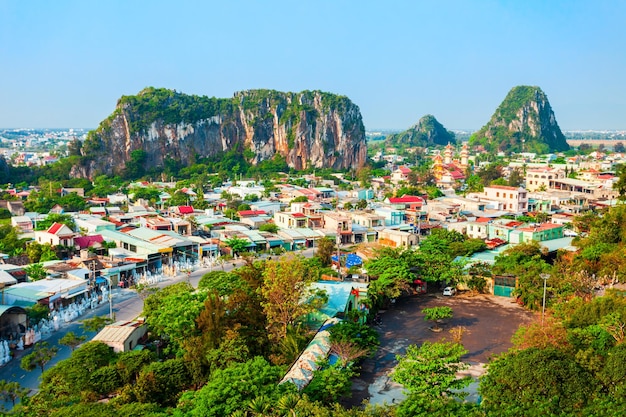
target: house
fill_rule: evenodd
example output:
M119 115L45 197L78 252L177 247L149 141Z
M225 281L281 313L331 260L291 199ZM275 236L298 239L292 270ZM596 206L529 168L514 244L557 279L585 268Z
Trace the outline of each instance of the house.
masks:
M33 231L33 223L31 219L29 217L25 216L15 216L11 218L11 225L19 229L21 233L29 233Z
M538 225L520 228L517 230L522 233L523 238L520 242L538 241L539 242L563 238L563 225L551 223L544 223Z
M63 245L64 246L74 246L74 238L77 234L64 224L55 222L45 231L35 231L35 239L38 243L43 244L49 243L53 246Z
M401 197L391 197L386 199L385 203L389 204L393 207L397 209L403 209L420 210L425 203L424 199L422 197L416 196L405 195Z
M551 188L551 181L555 179L565 178L565 173L562 169L542 167L544 168L532 169L527 170L526 175L526 189L529 191L542 190L546 190Z
M9 200L8 202L7 200L7 208L11 213L14 216L22 216L24 215L26 211L22 201L13 201Z
M267 214L272 215L277 212L281 212L281 203L277 201L271 201L264 200L255 202L249 204L252 210L261 210L266 212Z
M61 192L60 193L62 197L65 196L70 195L68 194L74 193L81 197L84 197L84 188L61 188Z
M302 228L307 227L308 220L306 215L296 212L297 213L289 212L275 212L274 215L274 223L280 228L286 229L297 228Z
M527 212L528 208L528 194L525 188L519 187L492 185L493 186L484 187L483 193L472 193L471 196L499 202L501 207L499 209L516 213Z
M97 235L79 236L74 238L75 247L79 250L85 249L92 248L96 249L101 248L104 241L103 236L99 234Z
M416 246L418 243L418 235L408 232L391 229L382 229L378 234L378 243L384 246L395 248L406 248Z
M307 223L307 227L314 229L323 227L322 205L317 202L301 202L297 203L291 203L291 213L301 213L305 215L308 219Z
M488 225L491 219L483 217L479 217L475 221L471 221L467 222L466 233L469 238L479 239L483 239L483 240L488 238Z
M398 184L402 182L408 181L409 177L410 172L411 174L411 169L403 166L395 170L391 173L391 182L394 184Z
M119 321L117 322L106 326L91 340L103 342L113 349L113 351L117 353L130 351L136 348L144 339L147 333L147 326L141 321Z

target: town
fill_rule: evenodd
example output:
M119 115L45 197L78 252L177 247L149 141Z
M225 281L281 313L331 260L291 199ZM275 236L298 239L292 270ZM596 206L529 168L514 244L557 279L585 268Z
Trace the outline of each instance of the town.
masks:
M371 158L376 167L355 172L281 173L262 180L234 176L223 181L215 173L205 185L170 179L112 184L110 179L99 178L90 189L63 186L51 181L40 186L6 185L0 205L4 220L0 269L2 297L0 360L1 365L38 347L48 336L100 306L109 306L109 320L101 322L100 331L94 338L121 352L157 346L165 335L154 328L148 311L133 320L115 321L111 293L123 289L150 297L157 285L176 277L189 277L198 270L217 280L232 279L223 271L258 261L283 263L295 270L303 271L297 257L306 251L326 260L309 286L325 294L306 322L309 329L320 328L305 349L277 362L290 365L281 382L293 382L300 390L310 384L324 357L333 356L328 331L321 330L350 317L363 324L380 324L380 315L399 301L397 312L408 305L401 298L440 294L451 298L480 294L515 300L531 310L546 309L546 291L538 297L549 278L547 262L579 252L578 242L590 233L589 224L579 220L621 205L620 172L626 154L602 147L594 150L541 155L525 152L486 161L484 153L463 143L432 149L396 149L385 145L372 148ZM407 266L408 274L394 270L391 285L380 260L406 253L425 253L434 242L462 242L464 249L436 254L440 267ZM524 283L521 273L498 266L515 247L535 251L547 268L535 271L534 283ZM578 296L620 287L618 274L597 273L575 292ZM560 290L550 283L549 304L556 304ZM278 341L290 335L286 330L268 336ZM47 212L31 211L27 208L51 206ZM168 335L170 347L178 345L173 334ZM38 359L41 370L50 359Z

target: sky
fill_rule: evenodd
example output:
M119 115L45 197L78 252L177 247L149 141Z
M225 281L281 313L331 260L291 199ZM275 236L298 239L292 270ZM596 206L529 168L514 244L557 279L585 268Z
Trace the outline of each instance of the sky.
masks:
M225 98L240 90L264 88L286 91L321 90L346 96L359 106L367 130L389 129L402 130L414 125L424 114L432 114L449 130L477 130L486 123L511 88L518 85L537 85L546 93L562 130L626 130L626 1L618 0L441 0L381 1L355 0L275 1L97 0L0 0L0 128L94 128L113 111L120 95L132 95L149 86L169 88L185 93Z

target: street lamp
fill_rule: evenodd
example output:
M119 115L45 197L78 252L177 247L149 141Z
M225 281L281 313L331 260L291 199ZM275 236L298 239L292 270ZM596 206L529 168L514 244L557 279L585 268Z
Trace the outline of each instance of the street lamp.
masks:
M544 281L543 291L542 312L541 324L543 328L545 312L546 296L546 292L547 280L550 278L550 274L544 273L540 274L540 276Z
M105 277L107 281L108 285L108 289L109 307L109 311L110 309L109 316L112 321L113 319L112 300L112 294L111 277Z

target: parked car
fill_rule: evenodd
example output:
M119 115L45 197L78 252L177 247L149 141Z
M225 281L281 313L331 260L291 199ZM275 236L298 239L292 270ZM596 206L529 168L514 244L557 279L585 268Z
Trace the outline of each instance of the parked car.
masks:
M443 294L445 296L452 296L456 294L456 289L452 287L446 287L445 289L444 287Z

